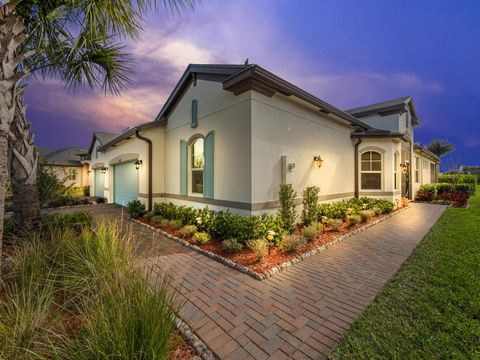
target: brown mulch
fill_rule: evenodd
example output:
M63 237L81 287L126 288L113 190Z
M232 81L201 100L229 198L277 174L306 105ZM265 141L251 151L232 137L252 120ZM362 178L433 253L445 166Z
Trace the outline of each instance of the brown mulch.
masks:
M285 252L277 247L272 247L269 254L265 258L263 263L259 263L252 250L246 247L238 253L232 254L225 251L221 246L222 240L213 237L207 244L203 245L196 242L193 238L183 236L181 232L167 227L162 227L158 224L154 224L146 219L142 217L137 220L162 230L174 236L181 238L206 250L231 260L240 265L247 267L256 272L263 274L272 268L323 245L328 243L341 236L345 235L378 219L387 216L383 214L372 218L366 223L361 223L351 227L346 221L338 231L327 230L323 233L314 241L302 245L298 251L294 252Z

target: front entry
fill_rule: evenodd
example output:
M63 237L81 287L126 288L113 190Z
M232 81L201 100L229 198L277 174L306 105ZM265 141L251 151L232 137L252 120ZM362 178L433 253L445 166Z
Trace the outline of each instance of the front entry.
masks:
M134 162L125 162L127 163L118 164L114 166L114 202L119 205L126 206L130 201L138 199L138 171L135 167Z
M409 180L410 168L411 164L409 163L410 157L410 153L402 149L401 158L402 169L401 174L401 190L402 198L410 198L410 178Z

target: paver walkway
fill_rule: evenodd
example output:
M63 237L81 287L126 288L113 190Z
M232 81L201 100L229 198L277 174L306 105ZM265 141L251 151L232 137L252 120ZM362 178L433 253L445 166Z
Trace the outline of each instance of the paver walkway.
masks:
M184 247L139 225L129 222L137 238L141 239L142 249L147 262L158 275L169 272L186 299L182 317L215 354L222 359L323 359L340 340L342 336L377 293L399 268L444 210L444 206L425 204L411 204L410 208L278 274L274 277L261 282ZM121 210L113 205L89 207L95 217L121 217Z

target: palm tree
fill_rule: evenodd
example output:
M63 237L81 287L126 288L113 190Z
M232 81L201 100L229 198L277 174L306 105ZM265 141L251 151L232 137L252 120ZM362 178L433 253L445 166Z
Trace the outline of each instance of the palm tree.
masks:
M426 149L427 149L439 157L441 157L455 150L455 145L451 144L446 140L442 140L436 139L431 141L427 146L426 144Z
M25 105L23 99L27 76L35 74L42 78L51 76L62 80L68 89L74 89L80 86L100 87L106 92L118 94L129 82L129 74L132 70L131 57L124 51L123 40L138 38L142 30L142 22L147 12L158 3L154 0L126 0L106 1L84 0L4 0L0 5L0 255L4 215L5 185L8 179L7 170L7 163L10 156L12 182L14 195L22 195L21 206L13 206L19 218L33 226L38 218L38 197L36 187L37 155L34 146L33 137L29 132L30 126L25 117ZM163 5L171 11L194 6L197 0L163 0ZM9 139L11 152L7 151Z

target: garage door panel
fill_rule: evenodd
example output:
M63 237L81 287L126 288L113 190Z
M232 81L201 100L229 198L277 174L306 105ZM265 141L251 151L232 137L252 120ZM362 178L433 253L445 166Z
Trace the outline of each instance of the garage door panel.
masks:
M122 164L118 164L114 166L114 202L121 205L126 206L130 201L138 199L138 173L133 162L130 162Z

